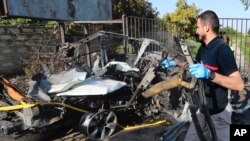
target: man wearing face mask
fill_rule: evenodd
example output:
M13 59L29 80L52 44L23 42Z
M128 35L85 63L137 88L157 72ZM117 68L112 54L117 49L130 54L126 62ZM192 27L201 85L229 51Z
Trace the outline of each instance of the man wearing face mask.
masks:
M209 10L202 13L198 16L197 21L196 33L199 37L199 40L203 43L199 49L196 58L197 64L193 64L189 66L189 72L195 77L204 80L204 85L205 95L207 102L207 107L215 128L217 135L217 139L220 141L229 141L229 129L231 121L232 108L228 100L228 89L239 91L243 91L244 87L244 83L238 70L234 56L232 52L226 43L222 41L218 35L219 27L220 26L218 17L215 12ZM203 112L200 108L196 113L198 119L202 129L205 135L212 136L209 133L208 126L205 121ZM198 141L199 139L193 122L192 121L184 141ZM183 63L177 61L165 59L162 64L165 68L177 66L181 67Z

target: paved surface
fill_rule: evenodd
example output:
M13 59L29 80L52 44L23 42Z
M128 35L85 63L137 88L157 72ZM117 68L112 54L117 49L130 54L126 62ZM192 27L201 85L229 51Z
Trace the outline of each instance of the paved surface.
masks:
M132 130L125 131L125 130L118 129L109 139L103 140L106 141L161 141L161 136L165 133L170 130L171 126L172 125L163 124L159 124L161 125L152 126L144 128L140 128ZM39 140L38 136L36 135L31 135L24 137L26 138L18 139L11 139L7 137L0 136L0 141L50 141L92 141L94 140L88 139L82 134L78 132L72 132L68 131L66 132L62 132L57 130L56 132L57 136L52 139L45 139ZM250 109L248 110L242 114L235 115L232 117L237 118L234 120L234 124L241 124L250 125ZM48 133L47 136L49 136Z
M165 124L159 124L161 125L150 126L145 128L139 128L131 130L124 130L118 129L110 138L103 140L106 141L161 141L161 136L171 127ZM82 134L78 132L73 132L75 133L71 133L63 137L57 139L51 140L54 141L75 141L79 140L84 141L94 141L92 140L87 138Z
M133 130L125 131L125 130L118 132L108 139L104 140L107 141L161 141L161 137L163 134L163 133L167 131L167 125L163 125L164 124L160 125L154 126L143 128L141 128Z

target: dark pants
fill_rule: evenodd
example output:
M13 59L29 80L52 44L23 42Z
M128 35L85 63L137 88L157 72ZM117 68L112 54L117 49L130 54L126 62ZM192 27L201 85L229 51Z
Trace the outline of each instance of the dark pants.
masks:
M211 118L215 127L218 141L229 141L230 139L230 126L231 122L232 108L231 104L228 104L223 112L217 114L211 115ZM207 138L211 139L211 136L208 125L206 124L204 114L201 113L199 109L196 113L198 119L204 134ZM199 141L199 138L196 131L194 123L192 122L188 130L186 137L185 136L185 141Z

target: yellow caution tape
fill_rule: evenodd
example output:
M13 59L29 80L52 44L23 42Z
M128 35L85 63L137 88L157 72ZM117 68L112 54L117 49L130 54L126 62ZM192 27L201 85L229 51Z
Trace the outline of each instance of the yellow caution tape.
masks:
M133 130L141 128L143 128L151 126L155 126L166 122L166 120L162 120L152 123L139 125L131 126L127 126L125 127L119 124L117 125L120 127L124 129L125 130Z
M64 103L56 102L37 102L37 105L58 105L66 107L80 112L87 113L88 111L75 107Z
M6 106L2 106L0 107L0 111L6 111L17 110L25 108L30 108L36 106L36 104L29 104L21 101L21 104L20 105Z
M19 110L25 108L29 108L40 105L58 105L66 107L80 112L84 112L84 113L88 112L88 111L72 106L69 105L64 103L54 102L37 102L32 104L26 103L22 101L19 102L22 104L18 105L6 106L2 106L0 107L0 111L4 111Z
M0 112L2 111L6 111L19 110L25 108L29 108L40 105L58 105L66 107L80 112L87 113L88 111L72 106L64 103L54 102L42 102L40 101L32 104L26 103L22 101L19 102L22 104L18 105L8 106L4 106L0 107ZM133 130L141 128L143 128L151 126L155 126L166 122L166 120L161 120L159 121L158 121L154 123L145 124L132 126L127 126L125 127L119 124L117 125L120 127L124 129L125 130Z

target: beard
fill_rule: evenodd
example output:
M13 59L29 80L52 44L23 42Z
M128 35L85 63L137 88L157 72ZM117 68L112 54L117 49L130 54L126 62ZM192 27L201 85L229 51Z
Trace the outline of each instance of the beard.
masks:
M204 40L206 35L200 35L196 33L195 36L196 41L201 42L199 43L203 43Z
M204 43L204 41L206 37L206 35L202 34L204 35L198 35L198 40L200 43Z

